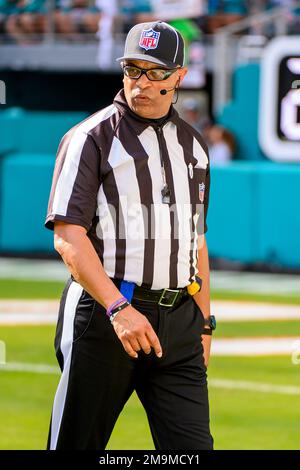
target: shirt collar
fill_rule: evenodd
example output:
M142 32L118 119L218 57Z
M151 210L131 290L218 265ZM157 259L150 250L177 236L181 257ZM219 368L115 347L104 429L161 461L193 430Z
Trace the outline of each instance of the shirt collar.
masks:
M140 135L146 128L150 126L157 127L159 124L154 120L153 120L139 116L131 110L128 104L124 93L124 89L121 89L115 97L113 103L124 117L132 122L135 128L138 135ZM178 113L172 105L171 106L170 110L166 118L164 124L170 121L176 123L179 118Z

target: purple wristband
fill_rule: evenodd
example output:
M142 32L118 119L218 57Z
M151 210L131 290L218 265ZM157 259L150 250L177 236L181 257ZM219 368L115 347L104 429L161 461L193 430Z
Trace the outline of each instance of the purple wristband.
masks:
M128 301L127 300L124 296L120 298L112 303L108 308L106 312L106 314L109 318L111 315L111 313L114 308L121 304Z

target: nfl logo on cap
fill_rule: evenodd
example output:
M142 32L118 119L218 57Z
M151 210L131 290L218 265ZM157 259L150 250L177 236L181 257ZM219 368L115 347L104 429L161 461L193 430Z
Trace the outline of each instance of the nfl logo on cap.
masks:
M142 31L139 43L139 46L145 49L146 50L152 49L156 49L157 48L159 39L160 33L155 31L151 28L152 29L144 30Z

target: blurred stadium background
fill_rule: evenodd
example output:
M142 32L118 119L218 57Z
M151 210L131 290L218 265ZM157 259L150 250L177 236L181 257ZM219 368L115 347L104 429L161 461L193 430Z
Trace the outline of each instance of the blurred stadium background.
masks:
M178 108L184 117L202 133L209 144L212 168L212 182L207 236L212 270L211 282L213 311L219 319L209 369L212 427L216 449L299 449L300 411L298 406L300 391L300 235L299 195L300 181L300 3L289 0L184 0L0 0L0 416L0 449L45 449L52 403L59 376L53 345L58 302L67 274L65 267L54 252L52 234L43 228L56 151L60 138L69 128L100 108L109 104L122 84L121 70L114 59L122 54L125 35L133 24L158 18L168 21L181 31L186 41L186 60L189 71L179 95ZM117 424L109 444L108 449L153 449L144 412L134 395Z

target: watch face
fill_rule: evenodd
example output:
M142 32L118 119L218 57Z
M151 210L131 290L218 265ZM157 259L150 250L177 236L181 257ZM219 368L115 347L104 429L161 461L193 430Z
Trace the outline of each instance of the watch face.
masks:
M216 319L214 315L211 315L210 318L210 326L212 330L215 330L216 328Z

